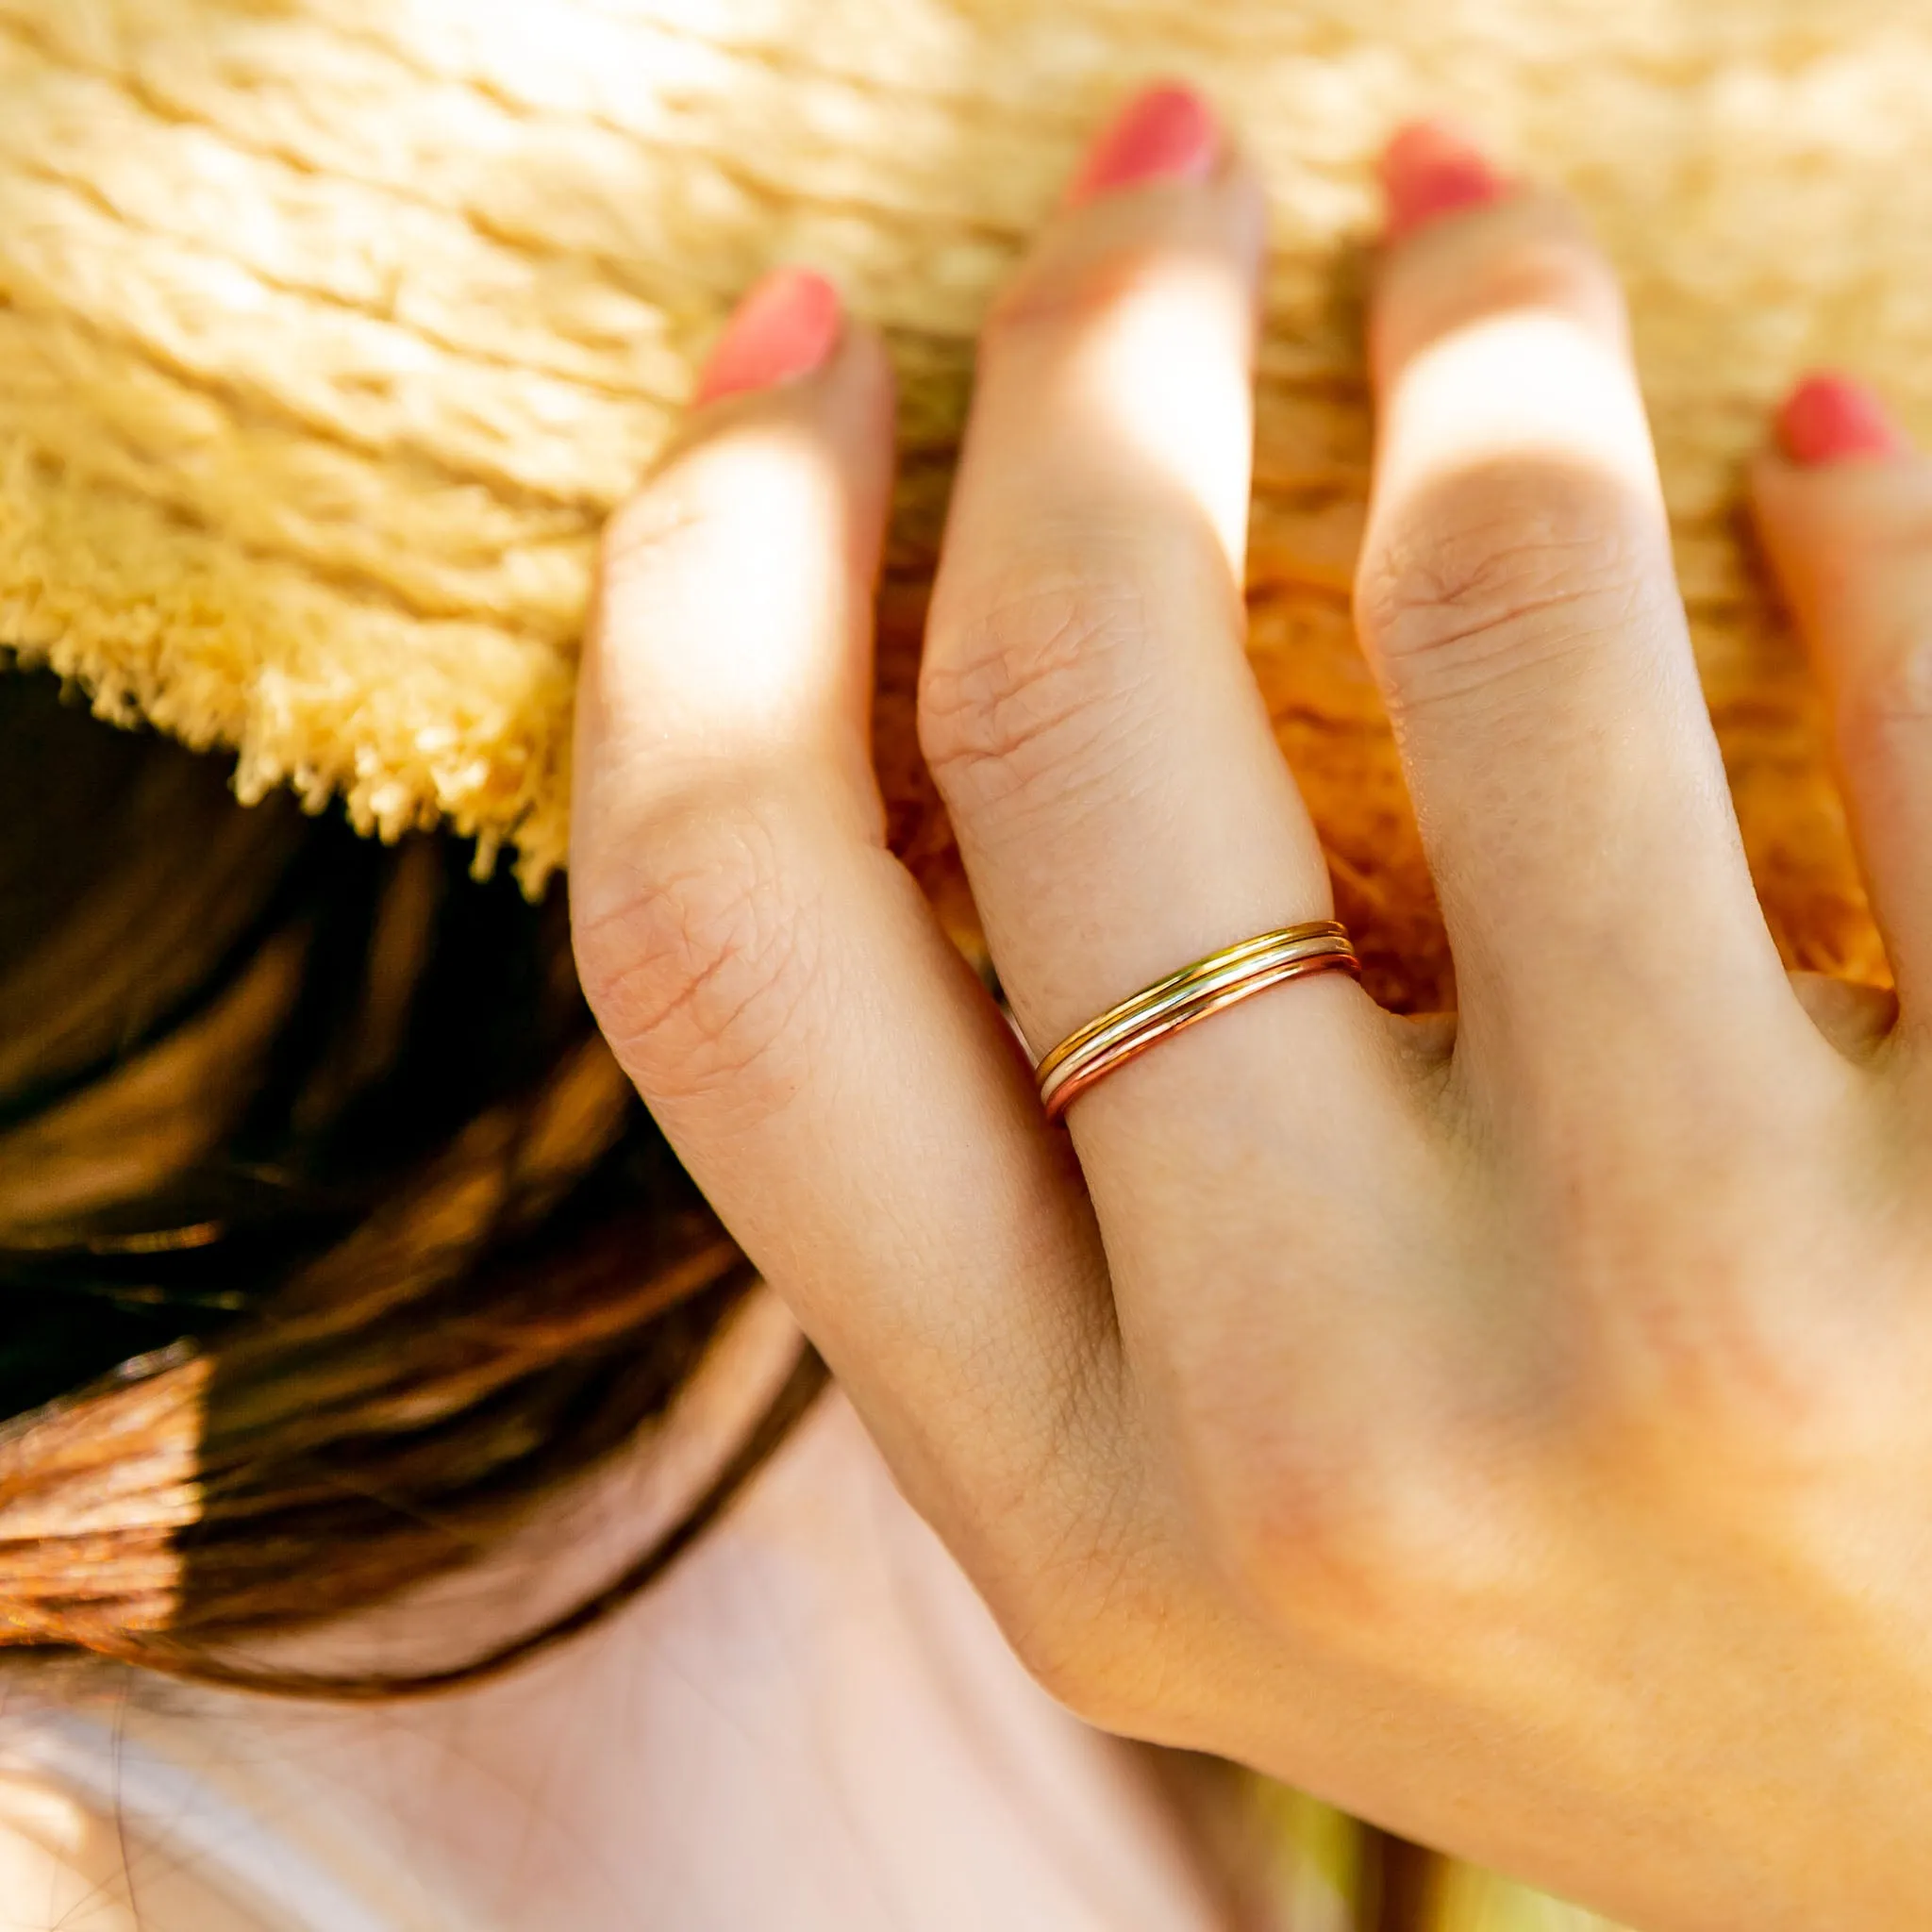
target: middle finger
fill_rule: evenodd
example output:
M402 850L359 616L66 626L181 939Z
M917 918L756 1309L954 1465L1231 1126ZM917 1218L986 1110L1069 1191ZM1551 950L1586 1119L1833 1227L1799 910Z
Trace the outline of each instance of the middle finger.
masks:
M1692 1041L1761 1041L1740 1020L1803 1024L1756 898L1674 579L1668 525L1615 275L1563 204L1491 179L1481 207L1402 234L1385 261L1372 309L1371 345L1379 417L1374 484L1357 585L1357 617L1391 713L1456 958L1463 1046L1516 1081L1553 1076L1567 1092L1600 1092L1597 1081L1577 1081L1579 1055L1626 1077L1635 1037L1684 1047ZM1430 183L1450 169L1467 192L1476 158L1439 133L1415 128L1392 144L1386 162L1398 230L1408 203L1441 215Z

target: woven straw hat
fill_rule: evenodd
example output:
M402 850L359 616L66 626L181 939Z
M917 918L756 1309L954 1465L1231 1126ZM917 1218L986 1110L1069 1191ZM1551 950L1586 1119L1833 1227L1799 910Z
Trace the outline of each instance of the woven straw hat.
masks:
M1351 639L1346 592L1366 481L1367 423L1357 321L1373 153L1398 117L1448 107L1510 161L1574 192L1625 274L1699 652L1762 890L1793 960L1881 972L1821 762L1812 693L1740 537L1736 479L1773 399L1804 364L1843 360L1882 384L1909 424L1932 428L1932 17L1909 0L0 0L0 643L81 681L106 715L141 714L192 743L235 748L243 797L285 782L385 835L439 820L508 856L534 889L565 855L569 703L596 525L658 448L728 301L774 260L813 262L890 334L903 376L905 466L887 596L879 746L900 842L945 906L962 907L944 830L911 746L911 659L978 317L1097 120L1128 86L1159 73L1188 76L1218 103L1267 175L1274 217L1252 543L1253 654L1282 738L1330 843L1341 899L1386 996L1424 1004L1445 993L1443 954L1385 725Z

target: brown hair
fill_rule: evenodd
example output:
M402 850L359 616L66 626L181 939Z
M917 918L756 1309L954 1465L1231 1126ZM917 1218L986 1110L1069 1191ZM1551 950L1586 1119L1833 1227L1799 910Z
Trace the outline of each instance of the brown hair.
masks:
M339 1696L394 1695L475 1678L574 1630L649 1580L724 1505L821 1383L808 1355L680 1522L569 1615L425 1676L318 1678L247 1667L239 1644L378 1602L496 1545L534 1507L663 1413L751 1283L748 1268L684 1175L596 1036L575 983L560 891L533 907L508 881L475 882L455 841L421 836L384 849L280 796L245 810L228 794L222 767L146 733L116 733L61 703L51 678L0 676L0 1644L78 1647L182 1675Z

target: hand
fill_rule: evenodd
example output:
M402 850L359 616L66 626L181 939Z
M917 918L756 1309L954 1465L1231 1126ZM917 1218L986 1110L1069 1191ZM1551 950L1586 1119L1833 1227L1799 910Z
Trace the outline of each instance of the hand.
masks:
M1124 1066L1049 1128L1001 1017L885 847L866 742L870 603L891 480L893 402L882 347L808 276L779 277L740 313L679 443L611 529L578 712L573 891L579 965L600 1024L684 1159L851 1391L905 1490L947 1540L1039 1677L1098 1724L1245 1759L1389 1825L1668 1932L1904 1925L1932 1898L1932 470L1828 386L1800 397L1786 431L1819 465L1768 457L1756 482L1766 539L1833 692L1849 800L1900 1001L1786 975L1753 892L1693 665L1615 280L1564 206L1507 185L1442 137L1412 132L1390 152L1393 227L1372 303L1380 447L1357 600L1363 641L1394 721L1458 968L1459 1023L1398 1021L1332 973L1253 998ZM1198 105L1170 90L1114 129L991 319L925 642L921 725L1013 1009L1035 1053L1176 965L1330 906L1324 860L1244 666L1241 591L1262 197Z

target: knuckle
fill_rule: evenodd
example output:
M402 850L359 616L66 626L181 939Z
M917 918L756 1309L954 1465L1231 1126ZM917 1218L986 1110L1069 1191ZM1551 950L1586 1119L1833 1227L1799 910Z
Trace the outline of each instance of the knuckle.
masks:
M574 937L584 994L614 1051L648 1100L675 1104L726 1098L737 1111L767 1112L783 1102L812 1048L801 1036L820 962L809 908L791 889L774 813L741 796L728 802L689 798L660 810L630 839L617 874L591 901L574 906Z
M1351 1353L1341 1385L1383 1391L1372 1406L1307 1387L1302 1400L1282 1401L1299 1378L1293 1362L1266 1353L1184 1373L1176 1390L1174 1477L1182 1487L1170 1508L1191 1526L1193 1548L1226 1597L1260 1610L1265 1622L1336 1651L1368 1658L1410 1647L1451 1620L1480 1620L1524 1589L1523 1551L1533 1544L1554 1465L1548 1407L1535 1366L1518 1350L1475 1341L1455 1323Z
M727 544L729 534L709 496L696 456L688 453L681 461L673 461L627 499L605 521L598 543L598 576L606 600L621 596Z
M1121 314L1168 301L1177 285L1176 253L1171 242L1153 235L1115 242L1099 254L1048 251L1029 261L997 294L983 321L980 337L982 359L998 360L1016 349L1023 353L1048 341L1078 339Z
M1465 281L1463 299L1480 310L1541 310L1562 314L1613 331L1621 329L1624 304L1621 289L1611 266L1567 205L1530 202L1520 224L1504 224L1494 235L1475 273Z
M921 748L948 804L961 811L1029 806L1036 798L1064 809L1069 791L1107 770L1132 746L1139 680L1144 675L1146 618L1133 586L1058 572L1035 575L983 598L968 619L937 612L918 704Z
M1424 235L1424 246L1399 251L1389 266L1388 278L1374 319L1381 346L1401 356L1468 324L1510 311L1539 311L1570 317L1608 341L1622 339L1624 305L1617 275L1573 207L1559 198L1533 193L1516 196L1490 210L1481 222Z
M1636 621L1653 568L1647 519L1626 492L1609 482L1551 466L1517 466L1490 475L1461 478L1436 501L1416 506L1403 517L1403 528L1366 551L1356 593L1362 633L1396 680L1405 708L1459 706L1508 693L1525 681L1539 681L1565 656L1592 646Z
M1638 1280L1627 1266L1599 1269L1597 1286L1573 1285L1574 1298L1590 1307L1578 1364L1584 1412L1616 1440L1646 1443L1667 1456L1676 1469L1789 1474L1831 1464L1863 1431L1874 1395L1874 1364L1861 1350L1854 1358L1828 1344L1799 1299L1782 1304L1764 1291L1765 1271L1756 1262L1720 1264L1707 1259L1691 1278L1683 1268L1649 1270Z
M1429 1574L1425 1552L1416 1547L1410 1525L1416 1505L1365 1456L1343 1462L1311 1458L1276 1458L1228 1485L1207 1521L1210 1551L1217 1569L1238 1596L1268 1606L1307 1631L1351 1631L1363 1638L1391 1628L1422 1598Z
M598 539L595 621L607 625L615 621L637 638L659 629L712 631L720 623L766 616L770 581L793 570L800 547L774 548L779 534L823 528L826 502L802 465L764 462L741 436L713 434L672 447L641 486L606 519ZM773 560L768 570L748 573L743 567L747 547L760 547Z
M1235 1599L1262 1606L1271 1619L1321 1640L1357 1647L1402 1641L1420 1618L1438 1614L1454 1599L1488 1587L1489 1518L1499 1504L1491 1485L1480 1479L1468 1427L1442 1415L1426 1422L1413 1412L1399 1425L1365 1431L1353 1424L1304 1424L1296 1434L1241 1425L1222 1403L1191 1424L1194 1492L1185 1512L1196 1525L1208 1563Z
M1624 1445L1679 1473L1790 1474L1833 1462L1866 1427L1889 1378L1874 1356L1864 1314L1852 1314L1839 1288L1846 1259L1840 1242L1804 1232L1839 1226L1840 1217L1804 1182L1741 1157L1747 1132L1718 1135L1704 1155L1680 1153L1664 1174L1649 1157L1627 1157L1598 1136L1589 1175L1580 1158L1567 1176L1555 1177L1542 1224L1554 1231L1538 1268L1557 1311L1557 1377L1577 1441ZM1761 1204L1774 1198L1787 1207L1768 1227Z

